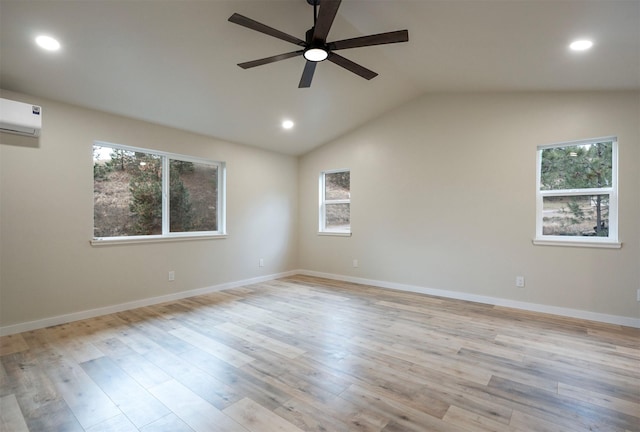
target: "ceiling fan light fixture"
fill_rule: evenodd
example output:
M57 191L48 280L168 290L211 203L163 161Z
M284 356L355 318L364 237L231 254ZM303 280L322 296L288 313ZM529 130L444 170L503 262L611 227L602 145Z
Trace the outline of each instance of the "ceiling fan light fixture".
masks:
M319 62L324 60L328 57L329 53L324 49L315 47L305 50L303 54L306 60L314 62Z

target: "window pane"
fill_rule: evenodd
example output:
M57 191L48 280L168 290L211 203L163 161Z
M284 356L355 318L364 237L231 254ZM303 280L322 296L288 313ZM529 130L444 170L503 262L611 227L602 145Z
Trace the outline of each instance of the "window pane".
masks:
M162 199L161 188L161 159L157 156L149 154L98 146L94 146L94 237L106 237L161 234Z
M606 142L542 149L540 190L551 190L612 187L612 152L613 142Z
M170 232L217 231L217 193L218 167L214 165L195 163L176 160L170 160L170 184L169 189L170 201L169 205L170 211Z
M597 236L608 237L609 221L609 195L596 195L592 196L575 196L543 197L543 235L572 236Z
M344 172L328 173L325 174L325 200L335 200L350 199L350 174L349 170Z
M129 187L131 194L131 199L129 207L134 219L133 234L138 235L158 235L162 234L162 162L160 156L142 153L135 153L135 158L129 170L130 176Z
M340 204L326 204L326 212L325 225L327 230L348 231L350 228L350 203L342 203Z

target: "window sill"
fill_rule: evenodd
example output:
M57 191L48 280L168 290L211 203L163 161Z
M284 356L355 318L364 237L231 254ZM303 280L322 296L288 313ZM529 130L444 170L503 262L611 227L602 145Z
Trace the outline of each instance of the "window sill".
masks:
M127 244L140 244L157 243L181 241L208 240L223 239L228 237L227 234L196 234L192 235L159 236L136 236L112 238L95 238L90 241L91 246L109 246Z
M619 249L622 247L622 243L609 240L604 241L582 240L551 239L535 239L532 241L534 245L549 246L574 247L599 248Z
M341 232L335 231L337 232L327 231L320 231L322 232L318 232L318 235L323 236L328 236L347 237L351 237L352 233L350 232Z

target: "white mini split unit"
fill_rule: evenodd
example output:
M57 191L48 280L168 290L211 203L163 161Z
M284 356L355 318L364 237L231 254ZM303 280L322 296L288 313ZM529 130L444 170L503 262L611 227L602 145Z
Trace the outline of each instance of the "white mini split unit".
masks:
M32 137L36 137L40 136L42 110L40 106L0 98L0 132L10 133Z

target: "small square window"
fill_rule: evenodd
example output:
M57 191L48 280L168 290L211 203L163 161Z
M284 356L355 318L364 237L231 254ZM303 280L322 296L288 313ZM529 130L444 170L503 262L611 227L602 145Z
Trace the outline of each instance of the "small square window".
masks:
M618 245L617 196L617 139L612 137L538 147L536 244L552 244L556 242L566 245L584 245L611 244Z

